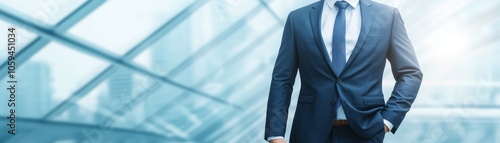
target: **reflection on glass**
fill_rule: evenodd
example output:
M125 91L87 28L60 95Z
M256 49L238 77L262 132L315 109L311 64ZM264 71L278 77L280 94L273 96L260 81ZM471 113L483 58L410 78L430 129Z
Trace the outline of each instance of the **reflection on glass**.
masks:
M108 1L68 31L71 34L77 36L87 41L94 43L112 53L120 55L125 53L136 44L143 40L157 28L181 11L193 2L193 0L175 1L169 1L147 2L129 0L125 1ZM148 7L146 8L136 8L138 7Z

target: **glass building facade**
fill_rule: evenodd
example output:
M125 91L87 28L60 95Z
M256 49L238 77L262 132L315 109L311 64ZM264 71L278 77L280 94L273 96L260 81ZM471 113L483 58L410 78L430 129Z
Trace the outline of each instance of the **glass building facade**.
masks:
M9 134L10 111L8 106L9 90L3 90L0 99L0 143L143 143L204 142L216 143L263 142L266 105L272 71L280 43L285 19L290 11L314 2L315 0L102 0L0 0L0 45L7 45L7 28L15 26L17 35L16 62L16 106L15 135ZM400 9L425 77L418 96L406 118L395 135L387 134L385 141L415 143L500 142L500 34L500 16L498 12L500 1L488 0L477 1L471 0L374 0ZM1 88L9 87L7 72L8 67L7 46L1 46L0 53ZM389 67L385 69L383 92L387 100L395 82ZM293 116L301 80L297 80L289 113ZM288 122L290 127L293 119L290 115Z

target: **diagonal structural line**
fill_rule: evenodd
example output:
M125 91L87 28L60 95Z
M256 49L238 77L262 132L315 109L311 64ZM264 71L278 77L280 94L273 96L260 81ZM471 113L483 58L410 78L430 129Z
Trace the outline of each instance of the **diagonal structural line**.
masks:
M124 54L123 59L127 60L132 59L138 55L143 51L160 39L162 37L173 29L182 22L188 18L193 13L208 1L196 1L180 12L154 32L126 53ZM43 117L45 119L56 116L63 112L65 110L72 106L77 101L87 94L98 85L113 74L118 68L118 67L114 65L110 65L104 70L87 83L77 90L68 98L62 102L56 107Z
M255 8L232 26L222 33L217 37L213 40L204 46L189 58L184 61L172 71L167 75L167 77L176 75L182 71L188 65L194 63L197 59L199 57L205 53L209 51L219 43L216 41L221 41L231 34L236 31L235 29L240 28L234 26L241 25L247 22L247 20L252 18L263 9L259 6L258 6ZM216 70L217 71L223 67L227 66L239 60L244 53L248 53L252 49L256 49L252 47L255 47L261 44L261 41L265 41L265 36L260 36L257 40L253 41L250 45L230 59L230 60ZM152 116L148 117L148 120L141 123L135 127L139 127L143 125L148 121L153 118L153 116L163 112L165 109L170 108L172 103L179 103L177 102L170 102L158 109ZM180 102L184 100L186 93L185 93L177 97L170 101L179 101ZM280 28L275 26L263 33L272 33ZM282 25L285 23L279 23ZM200 85L203 81L199 83ZM211 75L213 74L208 74ZM145 90L148 91L150 90Z
M253 41L247 46L232 57L223 64L218 67L212 72L207 76L194 85L193 87L200 87L206 83L211 77L211 75L215 75L216 73L224 68L232 65L243 59L246 55L252 51L258 49L254 47L256 47L263 43L261 41L265 41L267 37L263 35L261 35ZM147 117L147 120L143 121L143 122L138 124L136 127L140 127L141 126L145 123L151 121L149 120L155 116L155 115L159 115L164 112L164 110L169 108L173 106L172 103L178 103L184 101L184 99L187 99L187 93L184 93L180 95L171 100L167 103L161 107L151 116ZM147 98L146 96L158 89L162 85L157 83L154 83L151 85L141 93L133 99L131 100L122 107L125 108L134 108L130 106L132 106L136 105L137 100ZM277 28L281 25L275 25L264 32L264 34L268 34L276 32L280 28ZM123 109L117 109L120 110L125 110ZM227 94L226 91L225 94Z
M236 32L236 29L238 29L248 21L246 20L253 18L262 8L257 7L247 14L237 22L232 25L232 26L222 33L220 34L215 38L198 50L197 55L202 55L210 50L218 44L224 41L223 39L225 39L229 36ZM151 93L156 91L161 86L162 86L160 83L154 82L137 96L133 99L128 102L121 108L115 111L125 110L123 109L127 108L137 105L138 99L145 98ZM170 73L165 76L167 77L174 76L171 71ZM182 62L182 63L186 63L188 62L185 62L191 60L189 58ZM204 49L205 49L203 53L198 52L202 50ZM194 60L195 60L192 55L190 58ZM191 61L190 63L186 65L186 66L192 63ZM117 70L115 69L108 69L111 70Z
M158 110L144 121L138 124L136 127L140 127L148 123L153 124L157 122L153 122L155 118L155 116L163 115L166 111L168 111L173 108L170 107L176 106L173 104L180 103L181 103L188 99L186 96L190 94L187 92L185 92L173 99L167 104L165 104ZM252 80L256 76L261 73L262 69L265 66L261 65L255 69L249 74L244 77L243 77L227 88L225 90L221 95L228 95L235 91L234 89L239 86L246 85L245 83ZM208 82L209 77L211 76L206 76L208 77L198 83L193 87L200 87Z
M268 4L268 3L263 0L259 0L259 3L265 7L266 11L267 11L271 14L273 18L277 20L281 25L285 25L285 21L282 20L277 14Z
M259 117L261 116L257 116L254 114L250 114L252 115L246 115L245 119L244 120L240 120L240 122L246 125L248 125L240 130L236 131L239 133L235 135L233 131L232 135L233 134L235 138L232 138L230 135L231 138L228 139L229 142L234 141L240 141L238 140L245 137L249 137L247 136L252 134L248 133L255 130L261 130L257 127L264 124L266 122ZM261 107L262 105L265 106L266 104L266 102L264 102L260 101ZM253 112L258 112L258 110L257 110ZM226 134L227 135L231 133Z
M62 32L66 31L92 12L102 5L106 1L102 0L95 0L91 1L87 1L69 14L57 23L53 28L54 31ZM39 36L28 44L28 45L17 53L16 54L17 61L16 63L18 67L20 66L49 43L51 39L44 38ZM7 60L6 62L1 64L0 68L6 68L7 64ZM20 139L22 135L14 138L8 140L13 140ZM27 134L34 130L28 130L26 133ZM19 17L28 17L23 15L19 15ZM9 10L10 12L15 13L14 10ZM29 24L27 23L21 23L20 25ZM0 77L1 79L5 77Z
M194 135L195 138L200 138L201 134L211 129L215 126L218 126L216 125L212 125L199 129L197 129L199 133L193 133L197 135ZM247 48L249 48L256 49L252 47L256 47L264 42L261 41L265 41L268 37L264 36L262 36L257 39L258 40L253 41L255 45L248 46ZM234 57L230 60L228 61L234 61L242 59L244 59L240 57L246 56L244 54L250 52L248 51L241 51L241 52L237 54L242 54ZM280 25L278 23L274 28L270 29L269 30L266 35L271 35L275 32L279 30ZM260 69L261 72L258 72L252 73L247 77L255 77L260 74L258 73L265 72L269 67L265 67ZM234 86L227 89L225 94L229 94L231 92L235 91L236 87ZM224 117L228 117L233 114L236 113L242 113L233 111L232 112L226 113L220 116ZM262 93L269 89L270 88L262 88L262 90L256 93L258 94L255 95L262 95L259 93ZM247 82L253 80L251 79L243 79L240 81L245 81ZM241 105L245 107L251 107L246 105L245 105ZM247 110L246 108L244 112L248 112L248 108ZM149 119L154 117L148 117L148 119ZM254 97L259 97L257 96L251 96ZM205 123L203 124L207 124L209 123Z
M174 28L179 24L186 19L193 13L208 1L196 1L183 10L178 14L168 21L139 44L135 46L124 55L123 59L131 59L136 56L163 36ZM63 101L56 107L54 108L41 118L41 121L44 121L49 118L59 115L67 109L71 107L75 103L103 81L114 73L118 67L113 65L111 65L103 71L82 87L71 95L70 97ZM0 18L2 18L2 14L0 12Z
M180 73L191 64L193 63L197 60L203 55L215 47L218 43L218 41L222 41L223 40L228 36L235 32L237 28L246 23L250 19L251 19L261 11L263 6L282 26L286 23L284 21L280 19L278 15L269 7L267 3L261 0L259 0L260 4L255 8L253 9L247 14L232 26L222 33L217 37L213 40L205 45L193 54L187 59L185 60L171 71L170 72L167 76L168 77L175 76Z
M131 70L141 74L149 76L160 81L190 92L196 93L196 95L199 95L221 103L230 105L234 107L241 108L237 106L223 100L208 94L181 84L172 80L153 73L134 64L126 61L122 59L116 55L110 53L103 50L104 48L89 44L65 34L56 33L49 30L38 25L28 23L26 26L33 29L33 32L40 34L40 35L58 42L76 50L89 54L120 66ZM4 11L0 10L0 16L11 22L16 24L20 24L27 23L27 21L14 16Z
M230 127L234 127L243 122L241 121L250 117L248 116L255 116L255 111L261 109L263 104L265 107L266 102L265 100L263 101L261 100L256 103L252 104L249 106L247 106L247 110L238 113L238 116L235 116L235 117L225 121L224 123L230 126L228 126L224 128L220 128L216 131L212 131L210 135L209 135L204 138L206 141L210 141L214 142L223 136L230 131L234 129L230 128ZM264 93L266 92L268 88L264 88L264 89L258 92L259 93ZM208 128L206 129L199 134L201 134L210 130L210 128ZM260 96L256 96L254 97L258 97Z
M225 67L228 67L239 62L239 61L245 59L243 58L249 54L247 53L253 52L251 51L258 49L254 47L256 47L263 43L262 41L264 41L268 38L264 35L261 35L253 41L247 46L232 57L223 64L216 68L216 69L203 79L198 82L198 83L193 86L195 87L199 87L202 85L206 84L209 78L210 78ZM183 93L182 95L177 97L173 99L169 102L167 103L158 110L151 116L147 117L147 121L143 121L143 122L138 124L136 127L140 127L143 124L148 121L152 118L157 115L159 115L163 112L162 110L166 109L170 107L171 107L170 104L177 103L181 102L181 98L186 98ZM265 34L269 34L273 33L277 31L279 26L278 25L272 27L265 32L263 33ZM145 97L141 97L139 98L143 98Z
M258 76L263 74L262 70L263 71L267 71L267 70L272 67L267 66L267 68L264 63L261 63L259 67L256 68L244 77L241 78L237 81L232 84L233 86L228 87L224 92L223 94L227 95L231 95L236 91L238 91L236 89L246 88L257 89L256 87L259 87L258 85L256 86L250 86L246 83L256 81L256 79L255 77L259 77ZM218 114L212 114L204 117L206 119L210 119L220 117L226 117L226 116ZM257 98L260 96L250 96L254 98L250 98L245 100L246 101L251 101L251 99ZM264 91L269 88L263 87L261 87L262 89L262 91ZM207 124L215 121L209 121ZM257 80L257 81L261 81L262 79ZM237 112L233 110L232 110L232 112ZM201 130L199 127L197 130ZM259 92L257 93L260 93L260 90L258 90ZM241 105L247 107L249 106ZM244 104L246 103L241 103ZM247 110L249 109L244 109Z
M167 77L174 76L181 72L183 70L189 65L193 63L202 55L211 50L214 46L210 46L212 45L216 45L217 44L208 43L208 44L201 48L195 53L190 57L184 61L167 75ZM282 25L284 25L284 21L280 19L277 15L264 1L260 0L260 5L261 5ZM241 19L246 21L247 17L248 16L249 16L253 17L252 13L256 13L254 15L258 13L261 9L261 7L259 6L251 11L248 15L243 18ZM159 111L158 109L156 113L160 113L165 111L162 110L169 108L170 106L167 104L168 105L164 105ZM225 35L226 35L226 32L232 32L230 31L226 31L221 34L218 36ZM144 122L138 125L139 126L140 126L146 122ZM174 99L176 99L182 97L182 94L181 96L180 96ZM232 33L227 33L228 36ZM218 37L214 39L219 39L219 37ZM221 40L222 40L226 38L221 38ZM233 29L232 27L228 29ZM153 118L149 118L147 119L151 119ZM235 23L238 24L239 22Z
M200 57L216 47L217 43L218 44L229 36L235 33L239 28L250 20L254 17L263 9L262 6L257 6L230 27L215 38L211 41L202 47L182 62L172 70L168 73L167 77L171 77L177 75L187 68L188 66L192 64L196 61L200 59Z
M87 1L72 12L66 16L66 17L56 24L53 30L61 33L65 32L92 12L102 5L102 4L107 1L101 0L90 0L92 1ZM16 66L19 67L30 58L44 47L50 42L50 39L45 38L39 36L28 44L25 48L21 49L17 54L16 52ZM6 69L8 60L6 61L0 65L0 69ZM4 78L7 76L3 76L0 78Z
M251 51L258 49L254 47L256 47L263 43L262 41L264 41L268 38L267 37L263 35L270 35L278 30L278 26L273 26L273 27L269 29L261 36L253 41L247 46L242 50L240 51L228 60L225 63L218 67L216 69L203 79L201 81L194 85L194 87L197 87L201 85L199 84L204 84L210 77L211 79L211 75L215 75L218 71L222 70L224 67L228 67L239 62L239 61L245 59L243 58L249 54L247 53L253 52ZM151 116L147 118L149 119L153 117ZM169 104L167 104L163 107L167 106ZM173 103L178 103L176 102L170 102Z
M261 64L261 68L257 68L245 77L239 80L235 85L225 91L228 95L235 91L234 89L247 86L249 81L256 81L255 77L264 74L261 72L266 71L268 71L270 67L265 67L265 64ZM260 104L257 101L264 100L258 98L261 97L262 93L269 89L270 88L264 87L254 86L250 86L251 88L256 90L257 91L254 95L256 96L250 96L250 98L245 100L249 103L241 105L245 107L250 107L256 104ZM208 136L208 134L204 135L209 130L213 129L213 124L216 122L212 121L202 123L209 126L202 126L196 129L196 132L191 133L193 138L200 138L203 136ZM221 114L211 114L204 118L212 119L216 119L222 117L232 117L239 116L243 112L248 112L248 110L253 110L249 108L247 108L243 111L238 111L232 110L228 112ZM252 101L256 101L256 102L252 102ZM257 90L260 89L262 90ZM212 131L211 134L213 133Z
M102 0L90 0L92 1L87 1L80 6L65 17L56 24L55 25L52 30L56 32L60 32L62 33L67 31L73 26L102 5L106 1ZM51 40L40 36L29 43L26 47L19 51L16 55L17 62L16 63L18 67L20 66L35 54L47 45ZM1 64L0 68L6 68L7 64L7 60L6 62ZM24 135L27 135L34 130L28 130ZM7 10L13 13L19 13L12 10ZM28 16L22 15L18 15L18 17L26 17ZM23 135L21 135L17 138L21 138ZM1 79L6 77L0 77ZM20 25L27 24L25 23Z

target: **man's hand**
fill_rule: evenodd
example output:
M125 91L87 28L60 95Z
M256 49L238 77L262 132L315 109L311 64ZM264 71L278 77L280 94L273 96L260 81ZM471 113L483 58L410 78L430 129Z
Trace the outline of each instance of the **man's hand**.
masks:
M285 139L281 138L279 139L274 139L269 142L270 143L286 143Z
M388 129L387 125L384 124L384 127L385 133L389 132L389 127Z

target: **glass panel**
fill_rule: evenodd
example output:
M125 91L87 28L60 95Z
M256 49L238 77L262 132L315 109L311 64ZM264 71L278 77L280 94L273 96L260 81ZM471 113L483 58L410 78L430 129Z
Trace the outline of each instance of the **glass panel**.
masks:
M173 29L151 46L145 50L141 52L138 56L133 59L133 61L143 66L149 70L157 74L165 76L174 66L180 63L188 57L191 52L192 43L190 39L192 34L191 33L191 25L186 24L188 20L178 25L175 29ZM190 77L184 77L186 81Z
M15 49L17 53L27 46L28 44L38 37L38 35L27 30L22 26L14 25L8 22L6 22L1 19L0 20L0 27L1 29L6 31L8 27L15 27L16 29L16 45L17 45L16 49ZM4 63L5 62L7 58L7 54L0 54L0 63ZM0 38L3 39L7 39L7 33L5 32L0 35ZM7 48L0 48L0 52L3 53L7 53ZM1 40L0 42L1 45L7 45L7 41L5 40Z
M121 68L117 68L117 70L105 81L100 84L80 100L73 106L65 111L64 114L53 119L54 121L73 122L88 124L92 124L109 128L135 129L147 122L151 121L150 117L156 116L158 110L167 103L172 103L171 101L177 97L183 91L178 88L159 82L155 79L141 75L127 69Z
M42 24L54 25L69 14L76 9L86 1L84 0L2 0L0 2L0 6L3 7L5 6L11 8L15 11L14 14L25 17L29 18L34 22L39 22Z
M222 79L230 80L221 83L219 91L216 95L228 100L232 103L245 108L250 106L255 103L260 95L257 95L257 91L262 93L263 90L255 90L257 89L268 88L268 84L262 84L263 82L268 81L268 76L261 73L270 73L271 64L265 71L262 66L254 66L246 67L250 64L243 64L249 62L249 59L256 59L266 57L261 52L267 48L267 46L247 47L247 45L243 48L250 48L248 49L240 49L239 51L245 50L245 53L238 55L227 55L230 56L236 56L242 59L234 60L234 63L226 64L222 68L224 72L222 74L210 75L199 81L194 85L190 86L197 89L201 87L214 87L214 85L215 84L206 84L214 81L218 81ZM168 130L178 130L177 134L188 136L192 138L203 137L214 131L213 128L222 126L225 124L219 121L223 120L227 117L237 117L241 116L241 110L219 103L211 101L196 95L191 95L189 96L180 96L175 101L171 108L166 109L160 115L166 115L161 119L157 119L159 123L156 122L152 125L148 125L149 128L156 128L159 126L154 124L161 124L164 126L170 125ZM276 34L268 33L273 35L263 41L258 42L264 42L265 46L280 37L279 30L272 30ZM246 72L238 72L241 73L236 75L230 74L224 74L225 72L230 73L235 73L245 67L251 71L257 70L261 71L250 75ZM177 116L172 117L173 113L177 113ZM241 84L242 78L244 78L245 82ZM207 90L207 92L213 91L215 89L213 88L211 90ZM184 119L186 120L183 122L178 122ZM165 119L171 122L164 122ZM238 125L231 125L232 128ZM228 62L230 59L226 59Z
M178 76L179 71L185 72L189 75L189 71L178 70L187 68L184 66L173 72L174 68L180 67L180 64L191 58L192 54L196 53L201 48L210 49L214 46L206 47L207 44L213 40L222 32L231 33L239 29L239 27L233 31L226 32L230 26L234 26L235 22L243 17L251 10L256 9L257 1L245 1L233 4L231 3L227 4L220 1L209 1L188 18L150 47L149 52L142 52L134 61L143 64L150 68L151 71L157 71L163 75L168 75L178 77L182 77L184 82L190 81L191 77L182 76ZM219 41L213 41L213 43L219 43L223 39L219 39ZM231 11L231 13L222 13L220 12ZM201 25L198 23L204 23Z
M226 75L226 78L214 78L201 89L212 94L219 94L219 88L223 88L227 85L222 81L238 78L228 78L234 75L232 74L224 74L227 72L219 69L222 66L227 66L224 64L234 61L230 61L238 52L246 48L254 48L252 47L247 47L252 45L256 38L271 33L263 33L272 28L277 28L277 23L266 11L262 11L254 17L256 22L249 22L240 26L234 30L234 34L227 36L220 44L214 45L211 49L206 51L202 54L192 55L193 63L180 66L174 70L176 73L168 75L178 82L188 85L193 85L197 83L196 81L200 81L204 79L214 77L218 75ZM260 65L261 61L259 60L252 60L252 62L245 64L251 64L254 66ZM238 76L247 74L248 70L240 69ZM192 77L192 81L187 80L183 77ZM191 71L194 73L190 76L190 72L183 72L185 71ZM197 71L204 71L202 72L195 72ZM243 54L239 56L245 56ZM229 70L228 73L232 73Z
M192 52L197 50L211 41L217 36L226 30L240 20L249 14L256 14L251 11L258 11L262 10L258 2L256 1L245 1L223 0L216 0L208 2L209 3L196 11L188 20L191 24L192 35L191 36L192 41L189 41L193 44Z
M151 1L122 0L118 1L108 1L68 31L70 33L104 48L109 51L116 54L122 55L145 38L161 25L174 16L194 1L192 0L187 0L179 1L175 0L159 1Z
M119 67L110 74L101 74L103 69L114 64L57 43L51 43L18 68L18 111L19 135L0 134L0 142L100 142L89 140L85 131L95 131L104 133L102 142L237 142L263 142L265 111L272 70L280 44L283 25L279 21L284 21L290 11L314 2L310 0L303 1L263 0L280 19L276 18L257 1L230 0L146 1L121 0L117 1L108 1L71 29L68 33L100 47L114 55L122 55L175 16L195 3L203 4L188 16L156 42L139 52L138 56L125 60L186 86L191 90L198 90L243 108L239 110L230 106L156 80L133 71ZM461 1L444 1L424 0L418 1L374 0L399 8L425 76L417 99L398 130L400 134L386 136L385 142L397 142L403 140L410 142L500 142L500 113L500 74L499 41L500 19L497 13L500 2L467 0ZM44 14L49 15L46 24L54 25L86 1L68 1L56 0L34 1L25 0L19 1L7 0L0 2L2 8L15 10L14 15L21 17L40 17ZM97 76L104 76L103 82L96 83L74 104L46 122L37 122L47 113ZM384 72L383 91L387 99L391 94L395 82L389 64ZM17 52L39 36L25 30L20 26ZM299 76L293 90L288 127L292 125L300 84ZM0 28L6 29L11 24L0 18ZM0 116L5 117L9 115L7 108L0 107ZM0 54L0 62L6 60L6 54ZM7 87L7 81L2 79L0 86ZM0 101L7 101L9 96L0 96ZM0 130L6 131L8 126L1 126ZM149 141L156 136L162 140ZM1 48L0 53L6 53L6 48ZM7 41L1 40L0 45L5 45ZM289 137L290 127L284 136ZM0 38L6 39L5 31ZM3 94L8 95L8 91L4 89ZM0 118L3 124L7 118Z
M219 108L223 105L214 105L208 106L211 101L206 98L201 98L196 95L186 94L183 96L186 96L183 102L174 102L175 106L164 110L161 114L155 115L152 121L147 124L147 128L151 128L152 126L156 126L156 128L163 128L165 131L165 133L187 138L188 137L192 137L191 133L204 124L205 121L200 118L204 115L209 114L213 114L216 108Z
M19 106L17 108L19 117L40 118L62 101L71 95L79 88L101 71L109 64L87 55L75 51L57 43L50 43L32 58L16 70L18 83L19 88L17 98ZM2 82L4 85L6 82Z

